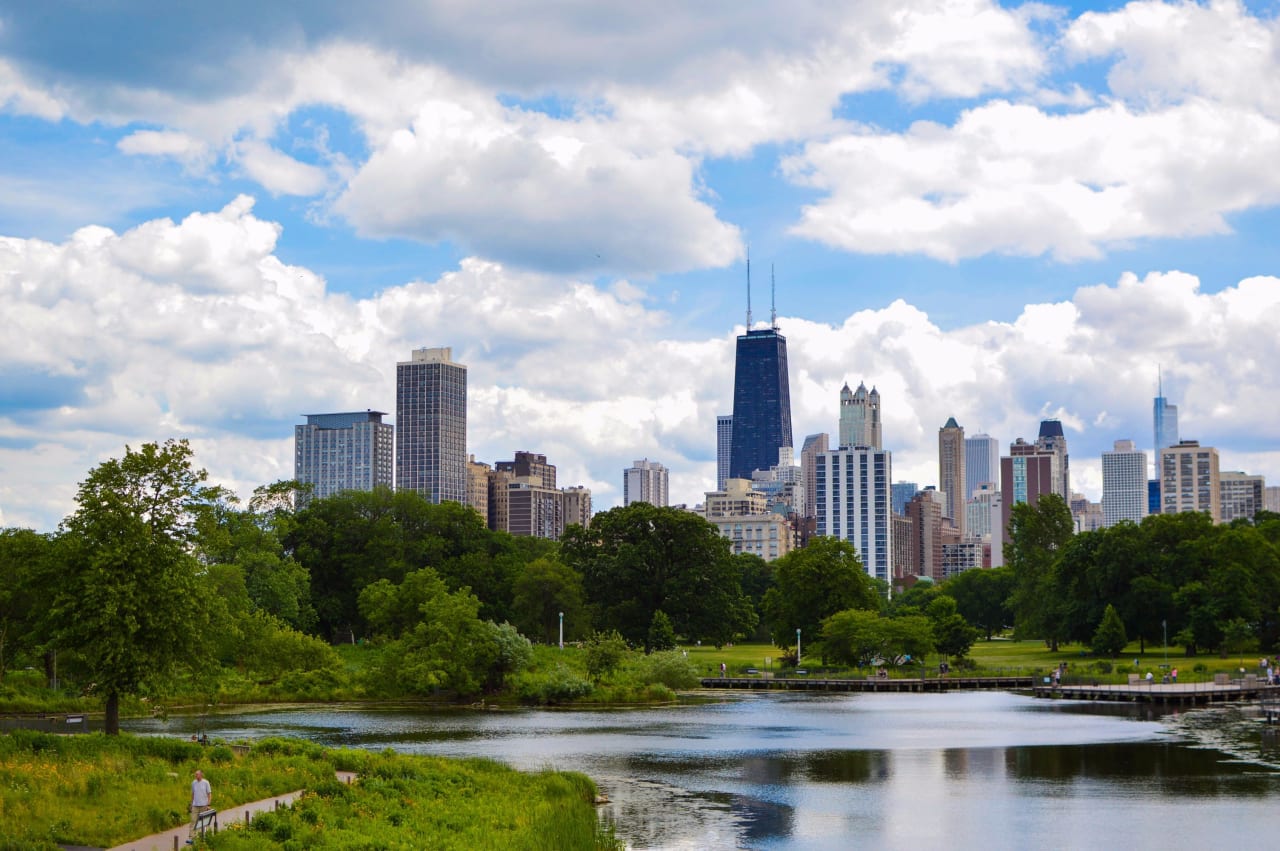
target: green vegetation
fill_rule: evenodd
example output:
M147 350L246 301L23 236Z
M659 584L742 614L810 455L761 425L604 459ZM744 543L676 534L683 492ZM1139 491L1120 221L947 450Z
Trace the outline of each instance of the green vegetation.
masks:
M110 846L186 823L189 782L195 769L202 768L213 784L220 809L305 788L311 792L289 809L261 815L246 829L241 824L206 841L211 848L303 847L308 848L390 847L616 849L619 845L597 819L592 803L597 790L585 775L562 772L523 773L485 760L462 761L350 750L330 750L298 741L266 740L255 744L248 755L238 756L226 746L206 747L175 739L100 735L62 736L20 731L0 737L0 847L40 849L65 844ZM351 786L335 781L335 770L357 771L360 781Z

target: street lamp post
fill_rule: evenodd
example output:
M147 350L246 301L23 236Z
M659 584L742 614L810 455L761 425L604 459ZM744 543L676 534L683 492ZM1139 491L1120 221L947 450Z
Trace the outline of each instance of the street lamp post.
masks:
M797 627L796 632L797 645L796 662L796 666L799 667L801 663L801 629Z
M562 651L564 644L564 614L561 610L559 613L559 647Z

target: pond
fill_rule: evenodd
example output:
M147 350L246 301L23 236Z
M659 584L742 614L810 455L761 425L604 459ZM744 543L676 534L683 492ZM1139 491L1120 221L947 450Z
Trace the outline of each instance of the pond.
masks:
M983 692L928 695L735 695L718 702L646 709L567 711L522 709L411 711L352 706L299 708L125 722L133 732L189 735L200 730L231 739L289 735L331 745L453 756L484 756L525 769L577 769L593 777L612 803L601 809L632 849L1057 848L1220 848L1244 842L1267 847L1280 828L1280 755L1273 732L1238 708L1212 708L1161 716L1128 706L1043 701L1012 694Z

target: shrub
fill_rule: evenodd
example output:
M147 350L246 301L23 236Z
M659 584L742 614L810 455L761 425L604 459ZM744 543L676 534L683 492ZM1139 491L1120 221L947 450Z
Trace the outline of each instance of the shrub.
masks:
M659 683L671 689L687 689L696 687L699 683L700 678L696 665L679 651L672 650L664 652L654 653L640 659L636 667L637 676L645 684Z

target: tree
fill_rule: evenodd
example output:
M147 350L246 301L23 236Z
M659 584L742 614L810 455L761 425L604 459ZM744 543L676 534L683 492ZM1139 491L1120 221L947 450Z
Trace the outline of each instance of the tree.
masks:
M942 592L956 600L958 613L969 623L983 631L987 641L1014 621L1007 602L1012 590L1012 575L1008 567L966 570L942 584Z
M935 647L938 652L950 657L963 658L970 650L979 633L958 613L956 601L949 596L942 595L937 597L929 604L926 613L931 623Z
M589 676L596 682L619 666L629 650L626 640L615 629L607 632L598 632L593 634L586 644L585 651L585 663Z
M849 609L879 610L880 599L852 544L832 537L812 537L807 546L784 555L775 562L773 587L765 595L763 609L775 645L782 648L791 647L797 629L802 629L802 635L818 636L822 621L833 614Z
M820 632L822 658L827 662L865 667L886 662L898 664L909 658L921 658L934 649L932 624L928 618L920 615L908 615L900 617L886 617L874 611L851 609L836 613L824 620Z
M1043 494L1035 506L1025 503L1017 503L1012 508L1006 557L1014 577L1014 588L1010 600L1019 634L1043 639L1056 652L1062 629L1059 612L1059 599L1055 585L1055 570L1058 553L1072 537L1074 524L1065 500L1057 494Z
M558 643L560 616L563 612L566 638L572 640L588 634L590 625L584 595L581 576L572 569L554 558L541 557L526 565L514 582L514 596L512 606L513 621L523 634L549 644Z
M149 443L93 468L77 492L77 510L63 522L58 549L60 578L49 607L58 645L80 651L105 702L105 732L119 734L119 697L137 692L140 688L207 652L201 629L206 618L197 579L200 568L193 552L198 517L220 499L221 492L203 485L208 474L193 468L188 442L169 440L162 444Z
M754 629L757 618L741 588L740 573L726 542L715 526L691 512L643 503L635 503L595 515L589 528L571 526L562 537L561 558L581 574L589 603L594 607L593 620L600 629L617 631L627 640L638 646L646 645L654 613L661 609L669 618L675 631L690 640L701 640L720 645Z
M658 610L654 615L649 630L646 645L648 653L671 650L676 647L676 637L670 620L662 610Z
M1123 622L1114 606L1108 604L1090 644L1092 650L1095 654L1117 659L1127 646L1128 640Z
M2 529L0 533L0 682L16 655L36 649L38 620L42 608L38 603L42 582L53 545L53 538L25 529Z

